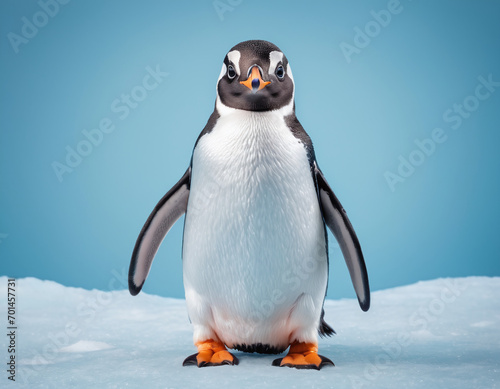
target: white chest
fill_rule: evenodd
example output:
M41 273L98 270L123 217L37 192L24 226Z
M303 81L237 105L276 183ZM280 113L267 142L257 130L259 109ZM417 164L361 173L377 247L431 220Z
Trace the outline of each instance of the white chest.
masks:
M184 277L187 301L192 289L207 303L215 316L227 321L227 316L244 319L261 301L269 299L278 292L284 295L275 313L285 315L301 293L311 294L321 307L325 291L327 272L324 230L321 214L305 148L287 127L282 119L272 113L239 113L228 117L220 118L214 130L201 138L193 154L191 186L185 224L183 253Z

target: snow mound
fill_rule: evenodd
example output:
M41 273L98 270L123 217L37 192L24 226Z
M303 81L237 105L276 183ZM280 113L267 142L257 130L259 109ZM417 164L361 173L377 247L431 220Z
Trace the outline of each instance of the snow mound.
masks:
M277 356L236 353L241 365L204 368L182 367L183 358L196 352L192 342L192 329L188 319L184 300L163 298L142 293L134 298L125 290L107 292L66 287L53 282L29 278L17 280L17 306L16 383L11 387L22 388L198 388L244 387L250 388L498 388L500 382L500 278L470 277L451 279L440 279L372 293L372 308L367 313L361 312L356 300L325 301L326 320L338 333L333 338L319 339L319 352L333 360L337 366L315 371L273 367L270 362ZM6 303L7 277L0 277L0 317L6 318ZM0 353L5 361L7 357L7 336L0 339ZM2 388L7 380L6 371L2 369Z
M90 341L86 341L82 340L75 343L69 346L63 347L58 351L65 352L75 352L77 353L98 351L113 348L113 346L103 342Z

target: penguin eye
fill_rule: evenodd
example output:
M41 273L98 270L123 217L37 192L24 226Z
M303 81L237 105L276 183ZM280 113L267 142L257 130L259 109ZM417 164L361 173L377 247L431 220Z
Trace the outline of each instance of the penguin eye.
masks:
M283 79L285 75L285 71L283 66L281 65L279 65L276 69L275 73L279 80L283 80Z
M233 66L231 65L228 66L227 74L229 79L234 79L236 75L236 72Z

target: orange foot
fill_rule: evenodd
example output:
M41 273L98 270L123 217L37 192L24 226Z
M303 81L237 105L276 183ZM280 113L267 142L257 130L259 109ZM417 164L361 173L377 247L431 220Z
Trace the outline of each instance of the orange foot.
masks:
M228 352L224 344L219 341L208 340L194 344L198 347L198 353L190 356L185 359L182 366L194 365L201 367L208 366L231 365L238 365L239 361L235 356Z
M293 342L288 353L284 358L280 358L273 361L272 365L283 367L283 366L292 367L299 369L315 369L320 370L323 366L330 365L334 366L334 363L329 359L317 354L318 348L316 343L305 343Z

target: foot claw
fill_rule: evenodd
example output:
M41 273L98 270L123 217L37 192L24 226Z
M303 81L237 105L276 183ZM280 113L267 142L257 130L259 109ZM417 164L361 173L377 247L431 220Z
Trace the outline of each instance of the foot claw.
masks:
M321 368L328 365L335 366L334 362L328 358L320 355L318 356L321 358L321 362L319 368Z
M273 366L279 366L277 367L281 366L281 362L283 359L284 358L280 358L273 360L272 365Z
M198 354L197 353L189 356L183 361L183 366L196 365L198 365L197 358L196 358Z

